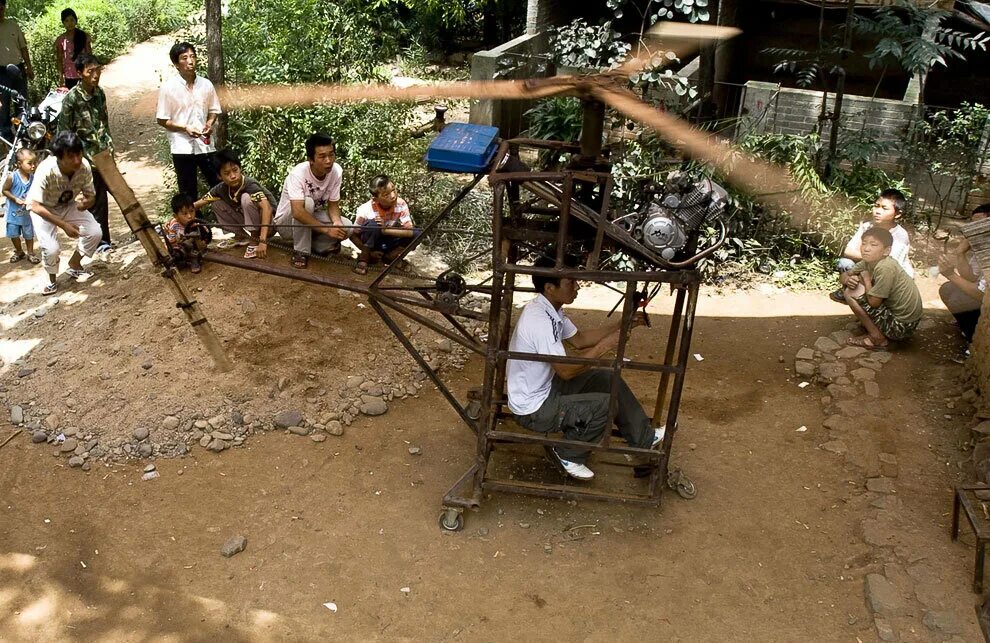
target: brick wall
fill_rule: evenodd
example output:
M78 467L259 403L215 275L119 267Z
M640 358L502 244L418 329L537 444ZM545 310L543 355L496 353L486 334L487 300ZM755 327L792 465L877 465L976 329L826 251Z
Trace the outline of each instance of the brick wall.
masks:
M773 83L750 81L746 83L742 106L743 126L740 131L749 131L761 133L808 134L817 128L822 105L822 92L782 87ZM904 138L915 114L916 105L910 102L851 95L845 95L843 99L843 119L844 135L867 137L872 140L890 141L895 147L880 159L880 165L893 166L897 161L899 144ZM827 98L826 113L831 112L835 96L830 93ZM823 131L826 138L830 129L826 125Z

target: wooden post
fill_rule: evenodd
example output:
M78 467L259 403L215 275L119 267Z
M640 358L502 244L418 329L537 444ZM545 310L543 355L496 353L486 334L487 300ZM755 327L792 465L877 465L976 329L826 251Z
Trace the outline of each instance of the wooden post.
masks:
M217 87L222 87L225 83L225 68L223 55L222 34L222 13L221 0L206 0L205 4L206 14L206 34L208 61L208 76L211 82ZM213 138L217 149L227 146L227 113L221 113L216 120L213 132Z
M93 164L101 174L131 230L141 243L155 267L161 269L161 274L166 280L175 297L178 306L185 314L190 324L214 361L215 367L222 372L230 371L233 366L222 345L220 340L204 315L197 301L191 298L178 272L172 264L171 258L162 240L155 231L140 203L120 173L113 158L106 150L93 157Z

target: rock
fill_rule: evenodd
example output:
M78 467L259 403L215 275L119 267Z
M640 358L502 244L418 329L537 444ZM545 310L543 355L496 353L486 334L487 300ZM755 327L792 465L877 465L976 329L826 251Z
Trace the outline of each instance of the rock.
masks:
M879 386L876 382L872 381L863 382L864 387L864 391L867 396L874 398L878 398L880 394L880 390Z
M219 453L226 449L228 445L225 441L216 439L212 439L207 448L211 451L215 453Z
M967 402L972 402L976 401L979 396L977 390L973 388L969 388L964 391L961 396L962 399Z
M868 368L861 367L850 372L850 374L855 381L873 381L876 377L876 371Z
M814 348L819 351L830 353L836 351L840 348L840 345L828 337L818 337L814 344Z
M448 338L437 339L436 344L437 348L442 352L447 353L453 352L454 346L452 341Z
M167 430L174 430L178 428L180 421L178 417L174 416L167 416L163 419L162 424L163 428Z
M215 429L219 429L223 427L226 423L226 418L222 415L216 415L216 416L209 418L207 422L211 428Z
M36 444L46 442L48 437L45 431L38 430L33 432L32 437L32 442Z
M874 508L886 510L898 510L901 506L901 500L897 496L885 495L873 500L869 505Z
M843 386L848 386L854 383L849 377L842 376L835 378L834 383Z
M840 359L853 359L866 352L867 352L865 348L856 346L846 346L835 353L835 356Z
M858 359L856 363L860 366L864 368L868 368L872 370L877 371L881 370L883 365L879 362L871 358Z
M145 440L149 437L150 431L144 427L140 427L133 430L132 435L136 440L141 441Z
M933 631L949 635L961 634L963 628L954 613L946 611L928 611L923 618L924 625Z
M377 416L386 413L388 408L386 402L379 397L375 397L364 395L361 398L360 412L366 415L373 416Z
M876 360L882 364L886 364L893 356L890 352L879 350L872 353L872 359Z
M82 457L78 456L74 456L68 459L68 465L72 468L77 468L81 467L86 462Z
M69 453L74 452L78 445L78 441L74 438L67 438L60 446L60 451L63 453Z
M899 545L900 541L898 534L898 530L883 521L874 518L870 518L862 521L863 540L868 544L878 547L886 547Z
M815 373L816 368L814 363L806 361L802 361L795 361L795 374L802 377L812 377Z
M340 421L336 420L330 420L326 425L326 432L331 435L338 436L343 435L344 431L344 426Z
M212 431L211 436L215 439L229 441L233 440L234 436L231 433L218 431Z
M824 363L819 366L818 371L820 377L828 382L846 374L846 365L840 362L833 362L831 363Z
M24 415L22 407L18 405L15 405L10 407L10 420L11 424L16 426L22 424L24 420Z
M143 442L138 445L137 449L139 457L150 457L153 452L153 445L148 442Z
M91 465L89 461L85 461L87 462L84 462L81 468L82 471L86 471L87 472L91 470Z
M205 420L200 419L195 421L193 425L196 429L204 431L210 428L208 422Z
M845 432L849 430L851 422L850 418L837 414L831 415L823 421L823 426L827 429L839 432Z
M302 413L297 410L286 410L277 414L274 419L274 423L277 428L286 429L295 426L297 427L302 424L304 419Z
M893 584L880 574L874 573L867 575L865 583L865 592L868 603L873 612L888 616L896 615L902 612L906 606L904 601Z
M920 331L924 331L936 327L936 322L930 318L924 318L918 323L917 330Z
M246 547L247 541L246 537L240 535L231 538L225 542L221 549L221 555L225 557L229 558L243 551Z
M147 360L141 364L141 368L145 370L149 370L153 367L153 363L151 360Z
M852 338L852 333L847 330L840 330L832 332L828 336L834 341L841 346L845 344L847 339Z
M35 372L36 368L22 368L17 371L16 377L23 378L27 377Z
M240 411L236 410L232 410L230 413L230 418L232 423L236 426L242 426L246 424L244 415Z
M884 619L877 616L875 618L875 626L877 631L877 635L880 640L887 642L892 642L897 640L897 636L896 633L890 624Z
M160 477L160 473L156 470L147 471L141 475L141 479L144 481L149 481Z
M413 446L415 447L410 447L408 450L409 454L414 455L421 455L423 450L419 447L417 447Z
M351 389L355 389L359 388L364 381L365 381L363 377L357 376L348 376L346 383L347 388Z
M295 426L288 427L288 431L296 435L304 436L310 434L310 429L305 427Z
M840 440L832 440L819 445L823 450L840 455L847 453L848 449L845 443Z
M896 457L892 454L886 453L881 453L877 456L880 461L880 469L882 477L895 478L898 476L898 469Z
M892 480L882 477L878 477L874 478L869 478L866 483L868 491L879 493L889 494L896 493L896 489Z
M72 437L76 436L78 432L78 428L74 427L66 427L61 433L66 437Z
M834 399L851 398L856 397L857 392L856 389L850 386L843 386L836 384L830 384L827 388L828 394Z
M156 465L152 463L153 464L149 464L144 467L144 471L145 473L153 471L157 470L156 469Z
M326 441L327 437L325 434L315 434L311 436L311 440L314 442L319 443Z
M974 438L978 440L986 437L990 437L990 420L985 420L970 429L971 432Z
M809 361L814 360L815 354L815 350L807 347L802 347L797 353L795 358L796 360Z
M199 440L199 444L204 448L208 448L213 439L210 435L203 435Z

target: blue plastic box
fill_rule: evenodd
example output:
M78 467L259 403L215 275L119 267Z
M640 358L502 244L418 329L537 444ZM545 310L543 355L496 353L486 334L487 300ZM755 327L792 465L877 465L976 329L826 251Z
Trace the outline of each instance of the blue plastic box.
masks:
M430 169L449 172L475 174L486 170L497 149L498 127L460 123L451 123L446 125L429 146L425 158L427 165Z

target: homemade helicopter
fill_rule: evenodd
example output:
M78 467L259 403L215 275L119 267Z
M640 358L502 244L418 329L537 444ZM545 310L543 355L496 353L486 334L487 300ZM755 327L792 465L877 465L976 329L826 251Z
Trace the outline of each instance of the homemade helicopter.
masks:
M747 156L668 113L652 107L627 88L628 76L663 59L660 52L672 50L681 56L711 41L732 37L736 29L665 23L653 32L635 57L616 69L595 75L497 81L472 81L413 86L325 85L233 87L220 92L226 110L342 102L450 98L531 100L555 96L575 96L583 103L583 127L579 143L516 138L501 141L495 129L456 123L446 126L432 143L426 162L435 169L473 174L473 178L410 244L402 255L367 284L210 251L203 258L216 263L366 294L371 305L477 438L474 463L443 497L439 526L451 532L463 528L463 509L478 508L486 492L503 491L563 498L589 498L658 506L666 484L688 499L696 494L693 483L669 465L690 348L700 277L694 266L724 241L725 229L719 218L727 193L710 179L677 173L649 193L646 205L632 213L613 214L611 203L613 179L603 145L606 106L654 131L687 157L710 165L727 180L774 204L790 204L799 191L784 169ZM624 369L660 373L652 421L667 425L666 437L658 450L632 448L606 434L598 444L572 443L550 435L530 433L515 425L506 405L505 375L507 359L589 364L614 371L610 422L615 416L616 383ZM552 275L621 286L621 334L615 357L606 360L509 352L511 314L516 293L533 290L515 282L517 275ZM493 192L491 277L471 283L466 276L449 269L428 280L399 270L400 260L441 227L462 200L484 178ZM506 476L493 457L498 452L553 448L560 444L583 445L604 456L619 456L608 464L630 468L646 480L645 491L611 490ZM173 288L179 303L221 369L230 367L225 353L195 301L190 298L143 211L107 154L93 160L104 176L126 219ZM483 385L459 400L397 322L398 314L485 358ZM645 304L667 284L675 299L660 363L631 360L624 357L634 312ZM535 172L525 164L526 150L549 150L570 155L571 161L561 169ZM477 338L461 323L468 318L488 323L487 337ZM466 304L468 292L490 297L488 313ZM698 247L703 225L720 230L713 241ZM533 257L552 257L554 268L534 267ZM632 260L620 268L607 260L618 252Z

